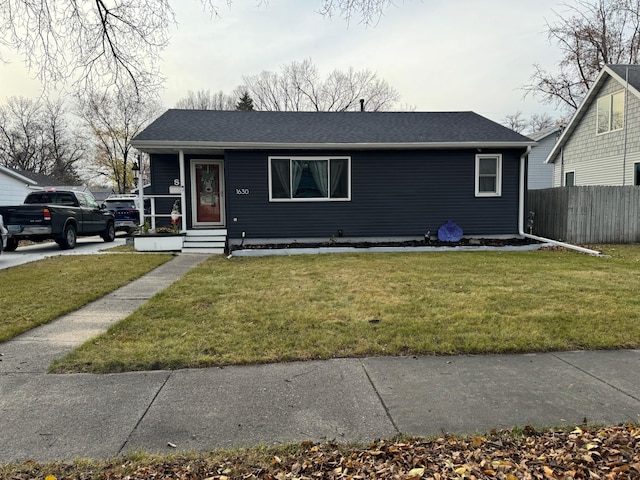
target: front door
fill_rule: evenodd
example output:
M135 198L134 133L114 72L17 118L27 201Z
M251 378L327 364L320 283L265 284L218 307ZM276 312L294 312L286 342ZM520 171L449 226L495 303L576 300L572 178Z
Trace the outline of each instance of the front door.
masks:
M192 218L194 227L213 227L224 226L225 222L224 213L224 197L223 162L220 160L193 160L191 166Z

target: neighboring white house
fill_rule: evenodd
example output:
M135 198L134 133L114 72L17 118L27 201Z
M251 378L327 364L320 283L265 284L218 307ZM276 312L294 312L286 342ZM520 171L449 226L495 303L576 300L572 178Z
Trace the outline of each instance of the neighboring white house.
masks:
M17 205L21 204L29 192L39 189L37 181L26 174L0 165L0 205Z
M554 165L546 163L547 157L555 145L562 131L563 126L557 125L527 135L538 143L533 147L528 158L528 190L549 188L553 187L553 181Z
M554 165L553 186L580 186L603 185L615 186L630 185L640 185L640 65L606 65L600 73L580 106L565 129L549 155L547 163Z

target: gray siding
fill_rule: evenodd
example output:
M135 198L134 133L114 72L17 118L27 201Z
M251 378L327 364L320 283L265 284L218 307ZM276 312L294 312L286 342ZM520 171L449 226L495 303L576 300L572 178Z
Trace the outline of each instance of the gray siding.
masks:
M597 99L604 95L610 94L623 90L625 86L610 77L595 95L592 102L587 108L582 118L564 147L561 155L556 160L554 179L554 186L561 186L565 183L563 178L564 172L575 171L575 181L577 186L601 185L623 185L623 173L625 185L633 185L633 162L640 160L640 100L631 92L628 96L627 121L625 126L627 130L626 149L626 162L625 158L625 129L615 131L598 135L596 131L597 113Z
M225 155L227 227L230 239L238 239L244 231L247 238L330 238L342 230L345 237L420 236L429 231L434 235L440 226L450 220L456 222L467 235L517 235L519 157L522 151L482 151L503 154L502 197L476 198L474 194L475 150L456 151L307 152L316 156L326 154L351 156L352 200L347 202L268 202L268 156L274 154L296 156L304 152L230 151ZM249 195L236 195L236 189L249 189Z
M556 142L557 138L557 134L553 133L539 140L538 145L533 148L529 155L528 168L528 189L538 189L549 188L553 186L553 180L554 168L553 164L546 164L544 163Z

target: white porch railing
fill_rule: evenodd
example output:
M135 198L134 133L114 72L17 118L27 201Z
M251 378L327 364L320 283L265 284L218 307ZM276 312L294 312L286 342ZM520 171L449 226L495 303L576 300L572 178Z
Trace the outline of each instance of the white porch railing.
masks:
M181 197L180 194L165 194L163 195L144 195L143 198L146 199L150 199L150 213L148 214L144 213L142 221L143 226L147 220L150 219L150 228L155 231L156 227L156 218L170 218L171 214L170 210L175 200L180 200ZM165 212L158 212L156 206L156 198L170 198L174 200L169 207L169 211ZM181 204L181 212L182 214L184 209ZM183 228L184 230L184 223Z

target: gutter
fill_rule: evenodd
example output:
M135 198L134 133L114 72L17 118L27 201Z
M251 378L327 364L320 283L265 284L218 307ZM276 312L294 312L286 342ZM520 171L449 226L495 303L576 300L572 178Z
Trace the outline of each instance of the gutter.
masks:
M518 224L518 233L523 237L546 243L551 243L555 245L574 250L587 254L596 256L600 256L601 252L571 244L526 233L524 230L524 217L525 195L526 186L525 169L525 162L527 157L531 150L530 145L520 158L520 176L519 201Z
M382 150L405 149L458 149L481 148L514 148L529 147L537 145L536 141L510 142L416 142L374 143L370 142L354 143L348 143L332 142L328 143L304 142L297 143L293 142L226 142L204 141L188 141L172 140L168 141L146 140L132 140L131 145L140 150L147 152L165 150L205 150L209 149L258 150L278 149L282 150L299 149L318 150L335 149L366 150L373 149Z

